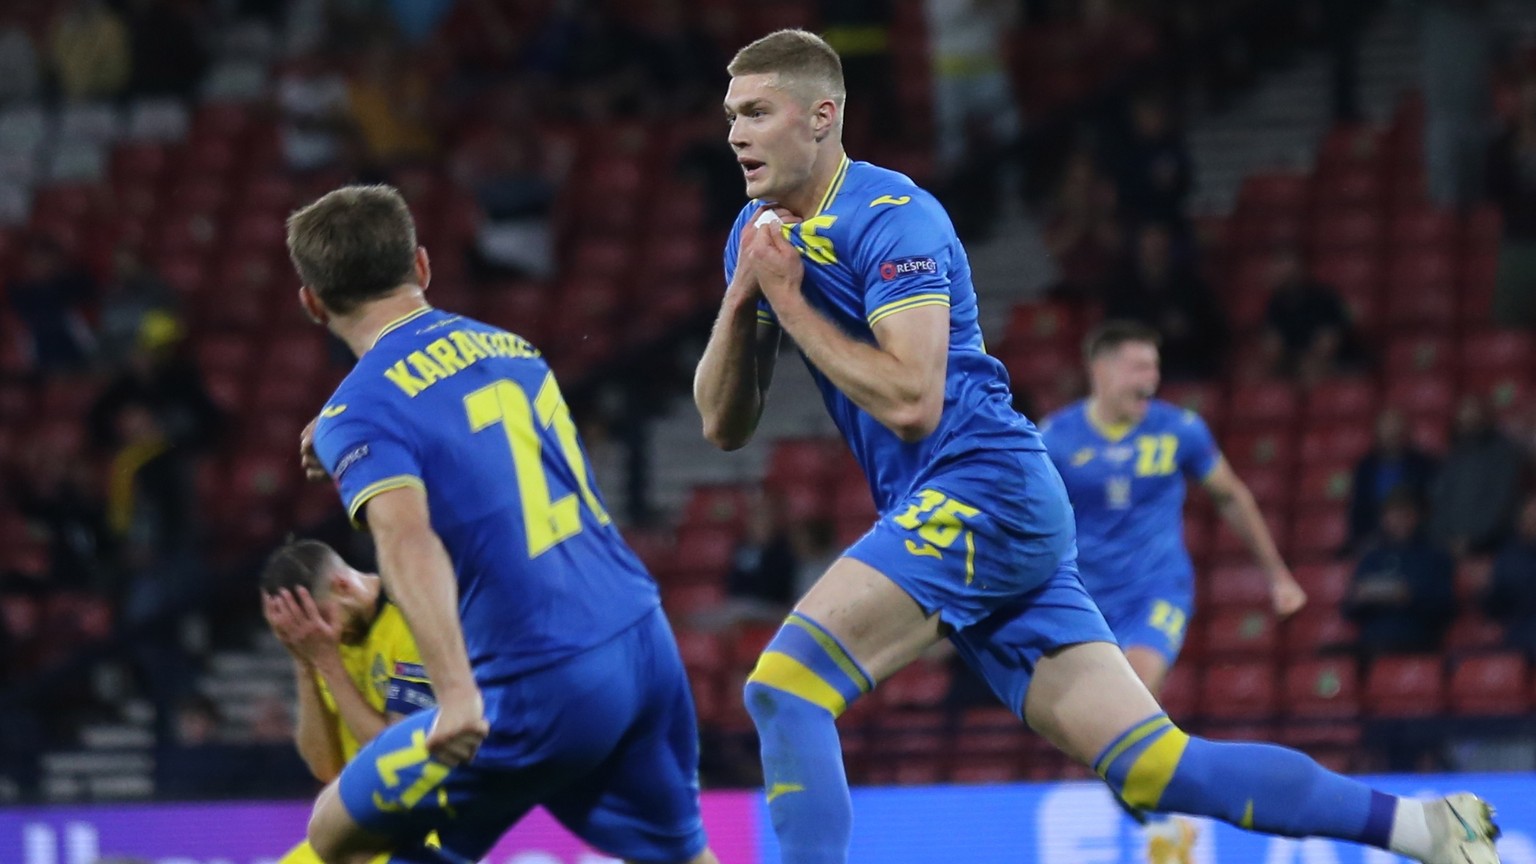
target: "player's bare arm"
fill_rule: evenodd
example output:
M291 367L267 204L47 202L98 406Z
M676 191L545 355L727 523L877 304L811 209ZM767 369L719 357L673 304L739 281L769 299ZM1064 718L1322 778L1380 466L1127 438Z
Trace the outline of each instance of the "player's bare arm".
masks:
M298 704L294 736L297 750L314 777L322 782L329 782L337 777L345 763L341 743L333 716L321 697L315 667L296 648L285 608L277 596L263 595L263 614L276 636L289 652L293 660Z
M427 746L435 760L450 766L470 760L489 731L482 694L474 681L458 615L457 585L448 554L431 526L426 496L420 488L406 487L383 492L366 502L367 522L374 537L381 573L389 594L405 616L438 699L439 713L427 738Z
M950 313L947 306L920 307L886 317L874 325L875 346L852 338L806 302L802 290L804 267L798 251L777 231L757 231L744 254L780 324L809 360L858 406L907 443L922 440L937 426L943 409Z
M300 587L292 591L285 590L264 600L274 607L275 615L269 618L280 638L303 663L322 677L336 704L338 716L360 745L368 743L389 723L385 713L374 709L349 675L340 652L341 637L338 623L327 620L306 588Z
M722 302L721 309L697 368L694 383L694 398L702 419L704 438L723 450L738 450L749 442L761 417L772 378L780 339L779 327L757 321L757 302L761 296L754 273L743 262L736 270ZM743 229L741 238L742 252L757 229L750 224Z
M1278 550L1251 492L1223 456L1204 480L1204 486L1215 502L1224 520L1245 544L1269 580L1274 611L1281 617L1288 617L1306 604L1306 594L1293 577Z

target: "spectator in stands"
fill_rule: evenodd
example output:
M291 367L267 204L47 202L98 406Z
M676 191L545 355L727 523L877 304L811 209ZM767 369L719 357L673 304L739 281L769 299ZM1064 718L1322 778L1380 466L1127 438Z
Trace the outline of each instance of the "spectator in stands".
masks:
M1360 554L1380 524L1382 506L1389 496L1404 489L1422 503L1426 500L1436 466L1435 459L1414 445L1408 435L1407 420L1397 408L1386 408L1376 418L1374 446L1355 466L1351 488L1350 515L1350 531L1345 551Z
M8 7L0 10L0 104L33 99L39 94L41 87L41 69L36 46L25 16L20 9Z
M1490 99L1489 77L1493 28L1488 0L1427 0L1420 5L1422 12L1419 48L1426 115L1424 144L1429 196L1439 206L1452 207L1468 205L1476 195L1485 151Z
M1422 526L1420 503L1408 489L1398 489L1383 504L1379 535L1357 564L1344 605L1344 614L1360 626L1359 648L1368 655L1435 650L1454 612L1454 560L1444 549L1431 541Z
M772 497L749 506L745 531L732 556L730 570L726 578L726 600L719 608L699 613L694 624L700 629L719 631L745 622L772 623L780 621L789 611L798 597L794 592L799 562L781 504Z
M1273 262L1272 292L1266 313L1264 343L1266 356L1273 371L1311 383L1343 370L1357 359L1357 349L1350 316L1342 299L1333 287L1313 279L1307 272L1297 250L1287 247L1276 251Z
M66 371L81 367L94 349L94 340L87 326L82 310L94 292L94 285L89 273L56 242L46 237L32 239L24 254L19 277L10 283L7 289L9 303L28 330L34 362L41 372Z
M1071 153L1062 174L1062 180L1050 208L1044 239L1061 274L1051 293L1066 299L1096 299L1101 297L1121 244L1122 231L1116 215L1117 201L1113 183L1099 173L1090 153L1082 148Z
M640 43L640 59L650 84L644 95L652 102L647 108L650 113L663 116L690 116L714 107L726 62L717 43L697 20L689 20L681 0L663 0L652 4L635 37Z
M218 743L223 723L221 714L216 704L208 697L200 693L195 693L185 698L177 708L177 739L180 746L187 747L198 747Z
M1134 255L1119 277L1111 282L1105 297L1105 316L1140 321L1158 330L1162 338L1162 359L1164 375L1174 379L1210 376L1217 371L1226 346L1226 324L1214 294L1189 262L1175 259L1172 233L1168 227L1156 223L1146 225L1137 233Z
M114 252L114 277L104 285L98 311L98 358L103 367L110 370L118 369L128 362L148 316L154 312L175 315L176 301L174 293L145 263L138 249L124 243Z
M348 94L346 79L320 54L310 54L294 58L279 79L276 100L281 115L280 134L285 163L292 171L305 172L331 167L343 157L351 127L347 114Z
M132 72L129 84L130 94L137 95L190 97L208 65L208 52L201 22L195 17L194 6L180 0L130 0L127 10Z
M366 155L373 166L383 168L430 159L436 151L438 144L434 130L432 83L417 55L404 52L387 39L377 37L366 51L360 69L348 82L348 100L350 116L360 135Z
M163 432L169 445L191 451L207 447L215 440L223 424L223 413L206 390L195 365L186 355L181 324L165 311L154 311L144 315L136 342L120 375L108 384L92 406L88 420L94 445L107 451L123 446L121 414L131 408L141 408L153 413L157 428Z
M1121 208L1129 219L1182 226L1186 219L1186 201L1193 184L1193 164L1182 134L1163 95L1151 91L1138 94L1131 103L1128 128L1124 141L1112 158Z
M47 588L74 589L100 589L106 587L104 565L110 553L110 537L106 529L103 501L96 492L97 484L92 464L57 441L40 438L29 451L25 463L26 468L13 478L11 485L16 508L46 534L49 548L49 569L46 580Z
M1004 0L925 0L923 5L928 25L933 81L933 99L938 166L941 176L949 177L966 157L968 139L975 124L983 125L988 148L995 153L1013 148L1023 127L1008 72L1003 41L1015 26L1018 5Z
M1493 314L1496 322L1503 326L1516 327L1536 324L1536 74L1527 74L1521 81L1516 108L1491 146L1487 166L1487 193L1503 213L1503 230Z
M128 86L132 68L128 29L121 16L102 0L75 0L66 3L54 22L50 42L51 70L58 88L65 98L74 101L109 99L122 94Z
M856 127L878 128L884 136L900 137L904 132L900 125L880 122L900 111L894 96L892 68L893 49L900 46L900 37L891 33L892 3L887 0L821 0L817 5L821 14L821 34L841 58L849 105L855 106L853 122ZM853 132L856 141L862 130L856 128Z
M1499 552L1493 563L1489 586L1482 603L1485 614L1504 625L1506 644L1536 658L1536 497L1526 500L1521 510L1515 535Z
M1525 474L1525 460L1519 448L1498 429L1487 405L1481 397L1470 395L1463 398L1457 410L1452 445L1430 490L1430 534L1457 556L1488 553L1498 548L1508 534L1518 507Z
M550 220L557 189L538 148L538 138L525 127L518 128L506 123L496 123L471 134L455 152L451 170L460 185L471 190L483 216L476 228L472 258L491 274L547 278L554 273L553 241Z

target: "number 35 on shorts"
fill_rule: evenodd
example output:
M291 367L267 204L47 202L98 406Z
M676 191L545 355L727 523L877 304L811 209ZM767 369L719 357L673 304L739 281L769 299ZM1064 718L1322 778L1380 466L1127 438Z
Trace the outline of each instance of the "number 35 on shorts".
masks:
M905 549L914 556L944 559L944 550L952 548L958 539L962 539L965 552L965 582L968 586L974 579L975 542L973 532L966 525L966 521L981 514L979 509L963 503L935 490L925 489L918 492L918 499L902 514L893 518L894 524L918 534L916 540L910 538L905 541Z

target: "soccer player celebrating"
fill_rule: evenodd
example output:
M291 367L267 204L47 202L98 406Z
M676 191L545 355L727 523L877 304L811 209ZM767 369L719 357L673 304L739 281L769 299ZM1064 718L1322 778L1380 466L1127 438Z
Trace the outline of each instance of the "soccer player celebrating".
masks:
M1005 371L983 348L969 266L950 222L938 201L900 174L847 158L839 140L845 90L838 56L816 35L794 30L773 33L743 48L732 61L725 105L731 144L744 173L749 203L735 223L725 253L726 289L721 311L696 373L694 393L707 439L727 450L747 444L761 416L781 331L793 339L811 369L833 418L868 477L881 516L805 596L760 657L743 694L760 736L768 804L786 863L846 862L853 816L834 720L849 704L945 636L1009 707L1065 752L1093 768L1130 808L1206 815L1269 834L1347 838L1439 864L1497 861L1490 809L1470 793L1432 802L1396 798L1324 769L1301 753L1268 745L1214 742L1186 734L1171 722L1129 665L1077 574L1074 522L1064 486L1033 424L1013 411Z
M705 843L697 788L697 733L689 685L654 583L620 536L603 506L563 396L539 350L514 334L429 306L424 298L431 271L404 200L392 187L339 188L289 217L287 243L300 278L303 309L350 347L360 360L320 413L304 458L333 477L350 517L374 535L383 583L414 634L439 707L417 713L380 732L321 794L309 825L309 841L327 864L462 862L481 859L505 830L538 804L602 853L649 864L716 864ZM435 830L442 850L423 842Z
M1193 568L1183 542L1182 512L1186 477L1196 478L1215 499L1225 520L1245 542L1269 579L1274 611L1283 618L1302 607L1307 599L1281 558L1250 492L1220 453L1200 416L1153 398L1159 383L1159 337L1156 331L1136 322L1109 321L1096 328L1084 342L1090 378L1090 397L1054 414L1042 424L1042 437L1064 482L1075 515L1081 579L1104 615L1134 671L1154 696L1159 695L1168 670L1179 654L1193 607ZM1174 819L1149 822L1148 858L1155 863L1188 862L1195 835L1191 825Z
M298 540L283 545L270 556L260 577L264 614L275 635L294 658L299 707L295 735L298 751L316 778L325 783L334 780L348 761L386 726L435 703L415 644L398 608L387 600L378 575L362 573L348 566L330 546L317 540ZM320 860L306 841L282 857L278 864L311 864Z

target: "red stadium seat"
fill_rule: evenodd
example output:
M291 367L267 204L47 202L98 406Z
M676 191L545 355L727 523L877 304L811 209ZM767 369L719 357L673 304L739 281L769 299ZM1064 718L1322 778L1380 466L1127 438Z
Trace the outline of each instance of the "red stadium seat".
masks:
M1275 715L1278 706L1274 668L1268 662L1224 663L1206 667L1201 692L1201 715L1209 720L1232 721L1263 721Z
M1213 607L1232 608L1244 611L1249 609L1266 607L1270 601L1270 592L1267 578L1261 569L1253 565L1217 567L1211 571L1202 584L1205 589L1203 601Z
M683 618L718 608L726 600L723 579L719 581L663 585L663 605L669 614Z
M1244 181L1239 194L1240 208L1245 211L1261 213L1273 212L1290 213L1299 213L1305 208L1310 194L1309 179L1306 175L1291 173L1250 174Z
M1255 382L1240 387L1233 393L1229 401L1229 419L1236 426L1265 429L1286 428L1294 421L1298 412L1298 400L1295 388L1288 384L1279 382Z
M824 439L784 439L776 441L770 454L766 482L778 487L800 485L819 487L828 478L838 444Z
M1460 662L1452 675L1450 689L1450 706L1453 713L1466 716L1518 716L1527 714L1531 708L1531 687L1528 664L1523 654L1513 652L1469 658Z
M1323 254L1316 257L1311 270L1316 279L1334 287L1346 296L1362 293L1375 296L1381 284L1381 270L1378 259L1374 254L1345 251Z
M1305 466L1352 464L1369 451L1374 441L1374 434L1369 422L1370 415L1363 413L1353 421L1335 422L1310 428L1303 433L1300 450L1301 463Z
M1452 369L1456 360L1450 339L1442 332L1436 333L1424 333L1402 334L1392 338L1385 353L1386 367L1393 375L1448 371Z
M1292 657L1308 657L1353 646L1356 639L1355 629L1351 623L1343 619L1337 608L1324 608L1317 604L1311 604L1286 621L1282 627L1285 653Z
M1369 166L1348 166L1325 171L1314 179L1313 192L1317 207L1324 212L1343 210L1347 208L1379 209L1382 191L1378 173Z
M1353 479L1353 465L1348 462L1319 462L1305 465L1294 487L1294 500L1298 511L1313 505L1337 505L1348 501Z
M1366 705L1369 713L1378 717L1413 717L1434 716L1445 709L1445 691L1441 658L1434 656L1388 656L1373 660L1366 682Z
M1445 636L1445 649L1452 654L1461 655L1484 653L1498 649L1504 644L1504 630L1497 622L1477 615L1463 614L1454 621Z
M1454 575L1454 588L1458 604L1468 608L1477 606L1490 585L1492 570L1492 560L1485 557L1472 557L1459 560Z
M729 527L714 525L699 525L680 529L674 555L675 569L683 581L697 581L724 580L736 545L736 531Z
M1292 573L1307 595L1309 604L1317 608L1326 609L1337 609L1348 591L1351 575L1350 565L1342 562L1329 562L1300 565Z
M1464 219L1463 243L1469 252L1476 254L1496 251L1502 241L1503 235L1502 213L1496 205L1483 204L1474 208Z
M1347 542L1349 526L1346 507L1340 506L1331 509L1317 508L1306 510L1297 514L1293 524L1289 546L1290 554L1300 561L1313 561L1331 558Z
M948 667L941 662L920 660L909 665L881 684L886 704L906 708L936 708L942 706L950 686L950 673Z
M727 656L721 638L715 634L685 629L676 629L676 637L679 651L683 661L691 673L696 671L707 675L712 674L724 668L724 662Z
M1205 653L1208 660L1223 661L1267 658L1278 650L1279 639L1277 622L1267 607L1254 607L1247 609L1219 609L1207 617L1202 627Z
M1483 381L1492 376L1529 373L1533 366L1533 346L1531 334L1525 332L1509 330L1490 330L1467 334L1460 353L1460 368L1469 383Z
M1245 542L1224 523L1218 523L1216 534L1212 550L1216 564L1230 564L1250 561L1252 556ZM1285 518L1290 514L1277 511L1267 511L1263 513L1265 523L1275 541L1284 552L1287 535Z
M1374 415L1378 398L1378 389L1374 381L1366 378L1349 377L1326 380L1320 383L1309 392L1306 401L1306 420L1309 425L1328 421L1343 420L1355 420L1361 417Z
M1283 430L1277 431L1262 431L1240 432L1228 435L1223 443L1223 452L1240 475L1252 468L1274 468L1288 471L1295 460L1290 434Z
M1455 319L1457 309L1456 298L1456 266L1452 255L1436 250L1403 250L1394 256L1388 267L1388 283L1392 288L1387 297L1387 315L1389 323L1395 329L1433 329Z
M1389 243L1400 248L1418 249L1453 250L1457 241L1458 225L1454 214L1427 205L1400 211L1390 221L1388 232Z
M1319 252L1374 252L1380 247L1382 232L1379 217L1374 209L1366 208L1334 210L1321 212L1313 224L1311 239L1312 248Z
M1360 709L1356 663L1353 658L1296 661L1285 669L1284 710L1288 717L1304 719L1352 718L1358 716Z
M1455 390L1451 377L1445 374L1424 373L1391 377L1387 391L1387 404L1401 409L1411 417L1426 417L1442 421L1449 416L1455 396Z
M1283 519L1288 516L1290 504L1292 477L1288 469L1276 467L1259 467L1245 470L1241 478L1252 494L1262 510Z
M752 504L751 496L746 488L737 485L715 484L697 486L693 488L683 513L683 525L688 527L701 526L725 526L737 531L748 519L748 511Z
M1011 311L1005 335L1005 343L1009 345L1037 348L1042 345L1063 346L1076 350L1076 341L1082 333L1076 310L1070 304L1055 302L1032 302L1016 304Z
M1163 386L1158 393L1159 398L1178 406L1192 411L1201 416L1211 428L1219 428L1225 416L1225 407L1221 387L1215 384L1200 382L1175 382Z

